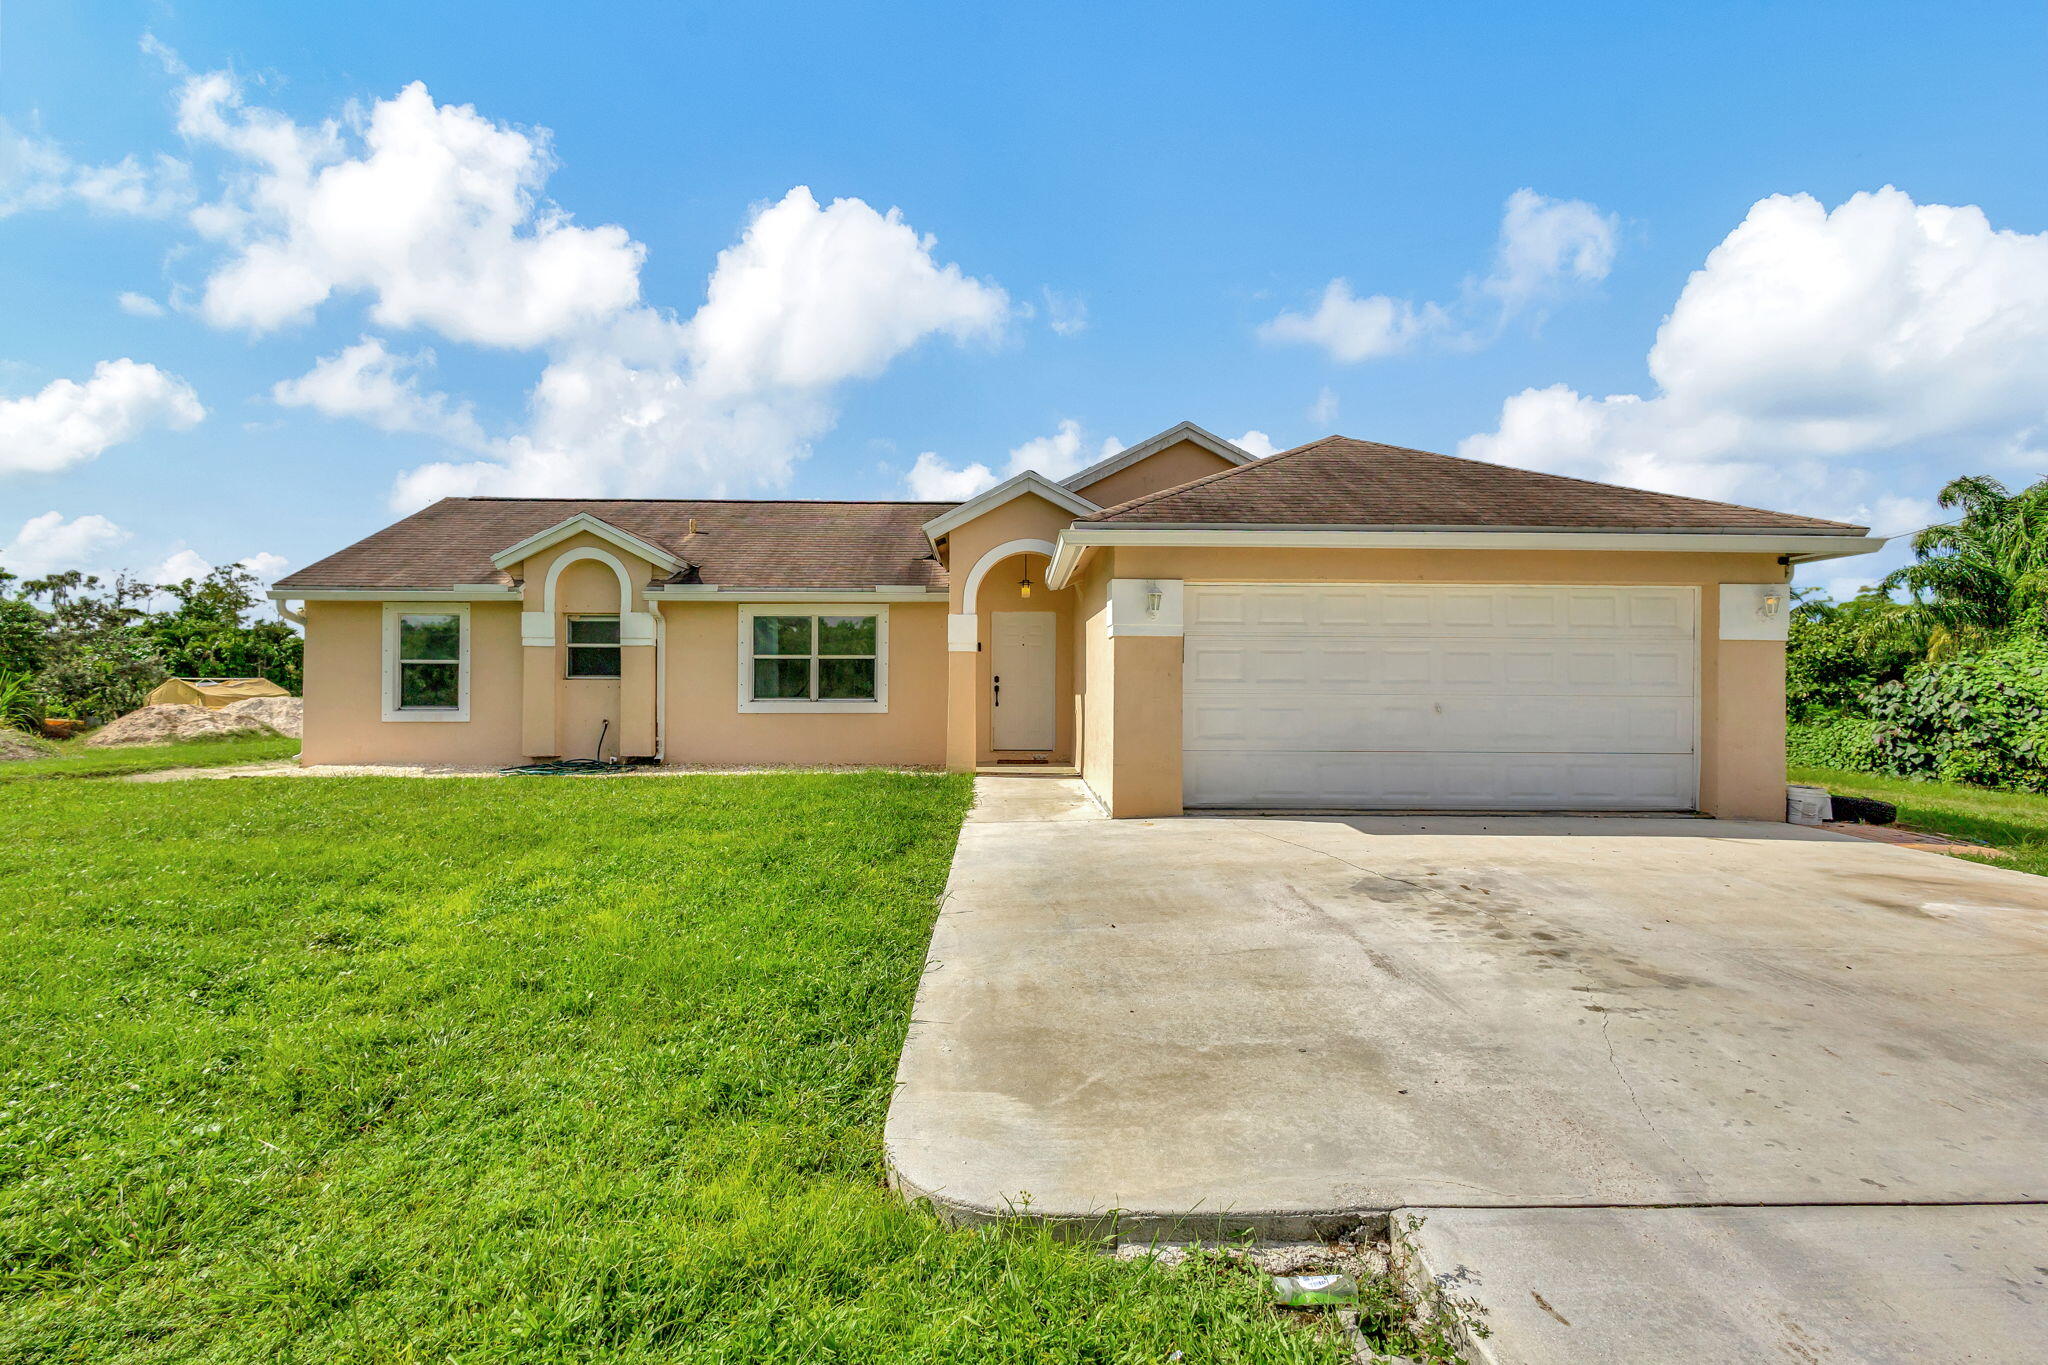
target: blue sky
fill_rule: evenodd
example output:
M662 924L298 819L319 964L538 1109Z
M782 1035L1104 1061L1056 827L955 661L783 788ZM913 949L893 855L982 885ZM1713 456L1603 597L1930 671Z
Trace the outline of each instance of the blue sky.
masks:
M1962 471L2031 482L2048 447L2048 103L2041 94L2048 26L2039 5L1045 5L980 15L958 6L609 5L568 20L558 5L13 4L0 27L0 566L170 572L252 557L268 574L310 562L441 492L860 497L955 495L1028 463L1057 474L1182 419L1281 448L1333 432L1907 529L1934 518L1933 491Z

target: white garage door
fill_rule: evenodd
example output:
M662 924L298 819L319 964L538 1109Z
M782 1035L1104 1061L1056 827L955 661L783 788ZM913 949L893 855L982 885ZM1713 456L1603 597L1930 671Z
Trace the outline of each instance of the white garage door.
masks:
M1692 809L1697 790L1696 601L1693 589L1664 587L1190 584L1186 591L1184 793L1188 806L1362 809Z

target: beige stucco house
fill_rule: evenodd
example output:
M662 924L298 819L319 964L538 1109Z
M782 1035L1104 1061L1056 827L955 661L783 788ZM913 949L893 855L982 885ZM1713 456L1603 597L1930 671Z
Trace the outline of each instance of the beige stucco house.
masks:
M1783 817L1784 643L1792 565L1875 550L1864 527L1575 480L1333 436L1262 460L1186 422L1062 481L1026 473L964 503L467 498L443 500L279 582L271 594L306 629L304 762L505 764L558 755L615 757L678 764L1072 765L1114 816L1158 816L1193 808L1696 810L1729 817Z

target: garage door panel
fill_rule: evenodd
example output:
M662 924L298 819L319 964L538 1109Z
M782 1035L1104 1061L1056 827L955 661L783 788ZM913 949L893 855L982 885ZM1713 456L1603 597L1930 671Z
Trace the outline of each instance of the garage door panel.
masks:
M1629 697L1615 698L1361 695L1305 691L1286 699L1248 697L1191 701L1184 707L1187 746L1246 750L1271 748L1296 754L1351 751L1481 753L1691 752L1693 740L1691 706L1677 699Z
M1551 759L1490 763L1473 756L1445 760L1423 755L1300 757L1298 761L1257 753L1190 752L1183 773L1191 788L1206 794L1203 804L1221 807L1325 809L1620 810L1672 810L1690 808L1693 798L1690 756L1557 756Z
M1690 809L1696 801L1696 602L1687 588L1406 585L1192 585L1188 595L1184 781L1187 804L1470 809Z
M1679 643L1424 639L1301 633L1289 639L1233 633L1186 638L1184 672L1190 685L1259 688L1286 681L1324 690L1399 691L1426 688L1433 692L1496 691L1512 687L1519 696L1532 691L1623 694L1650 691L1690 697L1693 687L1691 645Z

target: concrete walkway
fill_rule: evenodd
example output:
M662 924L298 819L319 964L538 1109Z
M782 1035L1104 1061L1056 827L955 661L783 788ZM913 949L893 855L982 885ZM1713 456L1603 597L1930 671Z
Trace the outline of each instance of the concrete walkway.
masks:
M2015 1317L2048 1340L2048 1246L2031 1201L2048 1199L2048 880L1786 825L1643 818L1210 818L1107 822L1077 798L1003 785L1052 780L995 778L964 831L887 1122L890 1167L903 1187L963 1219L1015 1211L1099 1228L1118 1210L1126 1233L1299 1235L1366 1216L1427 1209L1421 1245L1433 1268L1499 1306L1499 1360L2021 1359L1998 1335ZM1813 1312L1793 1322L1835 1351L1674 1355L1576 1327L1559 1355L1541 1355L1535 1336L1560 1325L1519 1288L1577 1264L1591 1276L1608 1317L1646 1323L1693 1291L1720 1297L1733 1320L1754 1325L1767 1285L1713 1286L1711 1265L1765 1274ZM1893 1283L1912 1266L1947 1266L1929 1295L1989 1306L1952 1325L1951 1354L1850 1350L1841 1320L1917 1311ZM1707 1210L1732 1206L1890 1206L1882 1238L1809 1213L1714 1214L1695 1230L1648 1205ZM1692 1244L1708 1236L1749 1249L1716 1262ZM1912 1205L1996 1205L1980 1221ZM1589 1210L1638 1230L1582 1232L1592 1219ZM1840 1256L1817 1259L1801 1246L1844 1238ZM1794 1294L1787 1266L1818 1277Z

